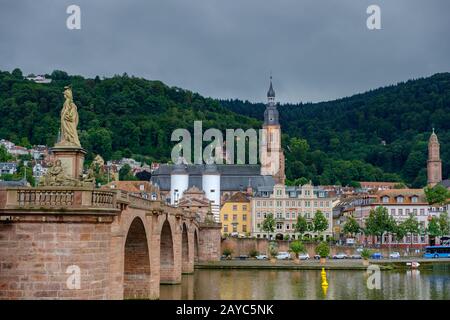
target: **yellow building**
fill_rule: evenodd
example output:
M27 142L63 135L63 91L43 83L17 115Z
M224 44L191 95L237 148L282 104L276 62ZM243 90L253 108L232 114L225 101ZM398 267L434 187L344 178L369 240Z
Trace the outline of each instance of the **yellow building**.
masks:
M229 199L225 201L220 211L220 221L222 224L222 234L228 234L235 235L244 236L252 232L251 227L251 209L250 200L247 195L241 192L238 192Z

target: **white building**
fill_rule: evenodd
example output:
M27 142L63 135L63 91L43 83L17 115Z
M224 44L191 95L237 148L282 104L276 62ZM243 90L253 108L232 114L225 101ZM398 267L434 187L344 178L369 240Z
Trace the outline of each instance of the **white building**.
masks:
M1 162L0 165L0 175L7 174L15 174L17 171L17 164L13 162Z
M292 239L298 238L299 234L295 232L295 226L298 216L302 216L306 218L307 222L311 224L315 214L319 210L322 212L328 221L328 228L320 234L327 239L332 236L332 229L333 225L332 212L333 205L336 200L335 198L329 198L327 192L309 184L308 185L291 187L278 184L271 188L258 188L251 201L252 227L252 234L258 238L283 238L287 235ZM271 213L275 220L275 232L269 234L262 229L263 222L266 216ZM318 234L308 230L303 236L311 238Z

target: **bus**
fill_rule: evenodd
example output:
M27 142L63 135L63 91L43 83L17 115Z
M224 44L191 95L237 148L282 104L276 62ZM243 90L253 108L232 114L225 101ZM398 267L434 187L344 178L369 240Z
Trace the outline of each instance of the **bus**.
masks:
M450 246L428 246L426 247L425 248L425 252L423 256L425 258L450 258Z

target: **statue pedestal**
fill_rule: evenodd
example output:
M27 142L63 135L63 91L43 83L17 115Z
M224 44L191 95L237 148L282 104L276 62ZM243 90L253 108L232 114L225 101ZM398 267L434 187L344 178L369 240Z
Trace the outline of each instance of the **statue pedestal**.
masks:
M56 145L50 150L54 155L56 159L60 160L63 168L68 177L75 179L80 179L83 173L83 167L85 155L87 152L83 148L76 146L60 146Z

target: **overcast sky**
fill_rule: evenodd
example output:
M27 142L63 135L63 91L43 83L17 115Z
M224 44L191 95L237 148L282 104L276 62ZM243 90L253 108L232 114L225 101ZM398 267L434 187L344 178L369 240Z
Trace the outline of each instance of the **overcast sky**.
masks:
M450 71L450 1L446 0L126 0L0 0L0 70L11 70L18 66L25 73L48 73L57 68L71 73L91 77L126 73L144 78L161 80L169 85L185 88L210 97L247 99L251 101L265 101L269 74L273 74L277 100L282 102L319 101L334 99L414 78ZM81 30L70 30L66 28L67 8L71 3L81 7ZM366 8L374 3L381 7L381 30L368 30Z

